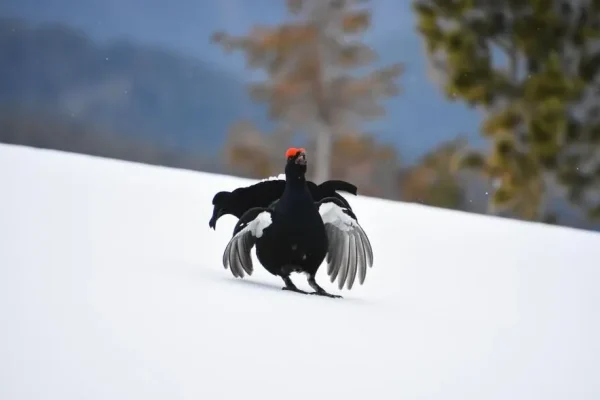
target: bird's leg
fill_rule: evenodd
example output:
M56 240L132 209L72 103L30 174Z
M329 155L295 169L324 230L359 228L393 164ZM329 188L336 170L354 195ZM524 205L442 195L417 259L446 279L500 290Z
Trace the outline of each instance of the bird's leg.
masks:
M281 289L290 291L304 294L308 294L308 293L297 288L289 276L290 275L284 275L286 276L282 276L282 278L286 286Z
M316 283L315 276L311 274L308 278L308 282L311 287L316 291L309 294L311 294L329 297L334 298L342 298L342 296L338 295L334 295L327 292Z

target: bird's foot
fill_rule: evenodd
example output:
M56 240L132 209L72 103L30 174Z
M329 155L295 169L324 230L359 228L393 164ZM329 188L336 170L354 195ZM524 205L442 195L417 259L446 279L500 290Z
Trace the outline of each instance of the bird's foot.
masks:
M303 291L297 288L291 280L288 274L281 277L286 285L281 289L284 290L290 291L298 293L307 294L309 293L304 291Z
M316 276L313 275L309 276L308 281L309 285L316 291L309 294L314 295L316 295L333 298L342 298L342 296L340 295L334 295L327 292L321 287L316 283L315 277Z
M308 294L308 292L306 292L297 288L293 287L282 287L282 290L294 292L304 294Z
M337 295L331 294L323 290L324 291L317 291L309 293L312 295L316 295L333 298L344 298L340 295Z

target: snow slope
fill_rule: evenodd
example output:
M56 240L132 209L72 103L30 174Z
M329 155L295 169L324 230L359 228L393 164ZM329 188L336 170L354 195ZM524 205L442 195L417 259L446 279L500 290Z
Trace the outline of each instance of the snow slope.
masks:
M376 261L363 286L341 292L326 279L324 267L319 280L327 290L345 295L344 299L319 298L280 291L283 282L258 268L251 278L237 281L221 264L221 255L236 220L230 215L219 220L216 233L208 228L213 193L252 182L246 180L0 144L0 386L0 399L107 399L342 399L579 400L600 398L600 271L600 234L532 224L347 195L373 243ZM302 274L294 278L300 287L308 289Z

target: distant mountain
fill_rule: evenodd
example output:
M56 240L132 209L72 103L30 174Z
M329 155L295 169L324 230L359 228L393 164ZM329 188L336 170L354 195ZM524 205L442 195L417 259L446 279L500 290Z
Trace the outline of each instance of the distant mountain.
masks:
M0 143L14 144L47 149L51 149L156 165L217 173L229 173L230 169L222 161L219 157L206 156L192 150L185 152L171 149L167 146L152 143L142 139L137 139L99 130L85 123L81 123L70 118L48 115L38 112L32 114L16 109L0 109Z
M263 130L269 125L261 106L252 103L247 97L243 82L237 78L208 63L172 52L138 45L125 41L102 44L94 42L81 32L56 24L31 27L21 21L4 19L0 22L0 107L39 111L65 116L100 127L102 131L113 132L164 145L174 149L189 149L213 153L219 148L231 123L241 117L251 118Z

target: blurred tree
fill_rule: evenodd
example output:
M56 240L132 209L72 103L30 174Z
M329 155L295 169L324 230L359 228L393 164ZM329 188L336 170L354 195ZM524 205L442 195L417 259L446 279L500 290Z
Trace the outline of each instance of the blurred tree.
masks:
M225 156L226 164L238 175L255 178L264 178L270 176L275 176L283 172L282 168L283 150L291 145L291 140L292 136L289 130L281 127L271 134L267 135L261 133L251 121L241 120L233 124L229 131L225 145Z
M343 134L335 137L332 144L331 165L330 169L332 178L347 180L352 182L359 187L360 194L370 196L385 198L393 198L397 193L395 176L399 163L399 157L393 145L378 143L372 135L363 133L361 134ZM306 147L307 151L312 152L319 143L315 140L311 140Z
M466 140L459 138L442 144L425 155L418 164L406 171L401 178L400 188L402 194L400 199L410 202L418 202L426 205L454 209L465 209L465 190L458 178L457 173L453 171L452 166L457 153L466 146Z
M384 108L377 102L383 97L396 95L400 91L393 80L403 72L400 64L376 70L364 76L358 76L352 69L368 66L375 58L374 52L358 40L357 36L369 28L371 21L370 11L361 6L369 0L287 0L287 6L294 20L272 27L256 26L247 36L233 37L221 32L213 34L213 40L228 50L240 50L245 53L249 67L263 70L268 74L265 81L251 85L250 94L254 100L268 104L270 117L274 120L291 124L296 129L316 133L315 180L319 182L328 179L330 175L331 147L335 136L349 132L360 132L359 123L384 116Z
M540 221L547 217L546 196L548 185L557 182L565 187L570 200L592 215L600 215L600 198L597 194L600 172L598 152L600 139L600 118L598 69L600 65L600 1L576 2L549 0L412 0L418 19L418 29L424 38L431 63L449 98L464 101L485 111L486 116L482 129L482 134L493 141L493 150L487 154L469 153L456 165L480 169L493 181L495 190L491 199L493 207L510 210L517 217Z
M343 179L351 181L360 188L360 194L385 198L395 198L398 192L395 178L399 162L399 158L394 147L390 145L378 143L372 136L367 134L335 136L332 144L331 179ZM233 173L251 178L264 178L268 176L276 176L283 173L281 149L291 146L291 131L286 129L280 129L271 134L261 134L251 122L242 120L234 124L230 130L225 148L225 158L228 166L233 169ZM305 147L309 155L313 154L317 145L316 140L309 140Z

